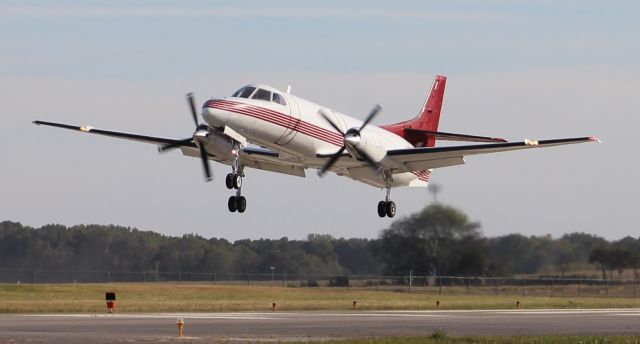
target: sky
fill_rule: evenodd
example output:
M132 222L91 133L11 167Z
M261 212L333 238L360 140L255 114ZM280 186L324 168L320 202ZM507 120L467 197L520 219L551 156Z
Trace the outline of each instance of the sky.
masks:
M361 119L377 103L384 108L374 122L387 125L416 116L436 73L448 76L440 127L441 131L503 137L512 140L599 136L602 144L587 144L468 157L466 165L435 170L432 180L442 186L438 201L460 208L490 237L513 233L560 236L575 230L614 239L638 235L637 208L640 168L635 142L640 133L640 43L640 4L621 0L614 5L599 1L407 1L399 3L386 1L321 2L313 1L179 1L59 1L0 1L0 162L0 218L38 227L45 224L115 224L179 236L190 233L233 240L244 238L304 238L311 232L343 237L377 238L382 229L434 202L431 194L424 188L394 188L391 194L399 209L395 219L379 219L375 209L385 191L333 175L321 179L310 169L306 179L247 169L242 191L249 201L245 214L228 213L226 202L231 193L223 184L230 167L212 163L215 181L204 183L199 160L175 152L159 155L154 146L32 125L36 119L175 138L189 137L194 130L184 94L194 92L199 103L211 97L226 96L247 83L264 83L283 89L292 84L293 94Z

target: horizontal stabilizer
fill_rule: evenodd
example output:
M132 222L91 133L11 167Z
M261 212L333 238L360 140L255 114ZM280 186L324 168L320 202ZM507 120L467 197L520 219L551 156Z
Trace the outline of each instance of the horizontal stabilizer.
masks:
M499 138L462 134L450 133L434 131L414 129L410 128L405 128L404 131L408 141L412 142L415 141L421 141L437 139L437 140L452 141L479 142L507 142L504 138Z

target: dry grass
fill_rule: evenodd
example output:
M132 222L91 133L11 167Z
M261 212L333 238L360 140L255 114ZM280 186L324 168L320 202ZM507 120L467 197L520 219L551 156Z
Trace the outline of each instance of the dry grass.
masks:
M352 310L352 301L357 300L357 309L370 310L434 310L439 299L441 309L504 309L515 308L516 301L520 301L523 308L619 308L640 307L640 299L629 298L524 296L492 295L466 295L423 293L410 294L401 292L338 288L292 288L249 286L220 286L184 283L124 283L120 284L50 284L22 285L8 284L0 285L0 313L52 313L67 312L100 313L105 311L104 292L114 290L117 294L117 312L213 312L236 311L271 311L271 303L276 302L278 310Z
M452 344L465 343L530 344L580 343L585 344L636 344L640 342L640 336L601 336L557 335L535 336L466 336L462 337L450 336L443 336L435 335L424 337L391 337L381 338L355 339L328 341L321 342L325 344L425 344Z

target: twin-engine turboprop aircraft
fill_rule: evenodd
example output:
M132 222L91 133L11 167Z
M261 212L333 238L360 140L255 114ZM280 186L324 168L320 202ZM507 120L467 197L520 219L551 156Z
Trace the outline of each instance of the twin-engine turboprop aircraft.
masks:
M470 155L597 141L596 137L580 137L533 141L507 142L505 139L443 132L437 132L447 77L438 75L418 116L408 121L390 125L376 126L370 123L382 108L375 106L364 122L266 85L251 85L243 87L228 97L212 99L205 102L200 113L205 122L200 124L193 95L187 95L196 130L191 137L184 139L164 138L98 129L88 126L78 126L34 120L35 124L52 126L89 133L156 144L161 153L180 147L183 155L201 158L206 180L212 180L212 175L208 161L213 160L232 167L226 178L226 187L237 191L229 198L228 209L232 212L244 212L248 203L242 193L242 181L247 167L304 177L306 168L316 168L321 177L328 171L386 190L386 196L377 206L379 217L395 217L396 205L390 198L390 188L403 186L426 187L434 169L466 163L464 157ZM480 142L485 144L435 147L436 140Z

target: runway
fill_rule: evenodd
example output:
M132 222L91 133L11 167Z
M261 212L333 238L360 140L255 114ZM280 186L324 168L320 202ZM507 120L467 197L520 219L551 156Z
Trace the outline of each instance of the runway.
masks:
M640 309L610 309L606 310L526 310L430 311L384 311L225 313L153 314L57 314L35 315L0 315L0 343L11 342L77 343L96 342L172 342L177 341L177 318L183 318L185 323L184 331L187 341L202 342L222 341L237 342L270 341L297 341L379 336L412 335L430 335L434 330L441 329L452 335L495 335L584 334L640 334Z

